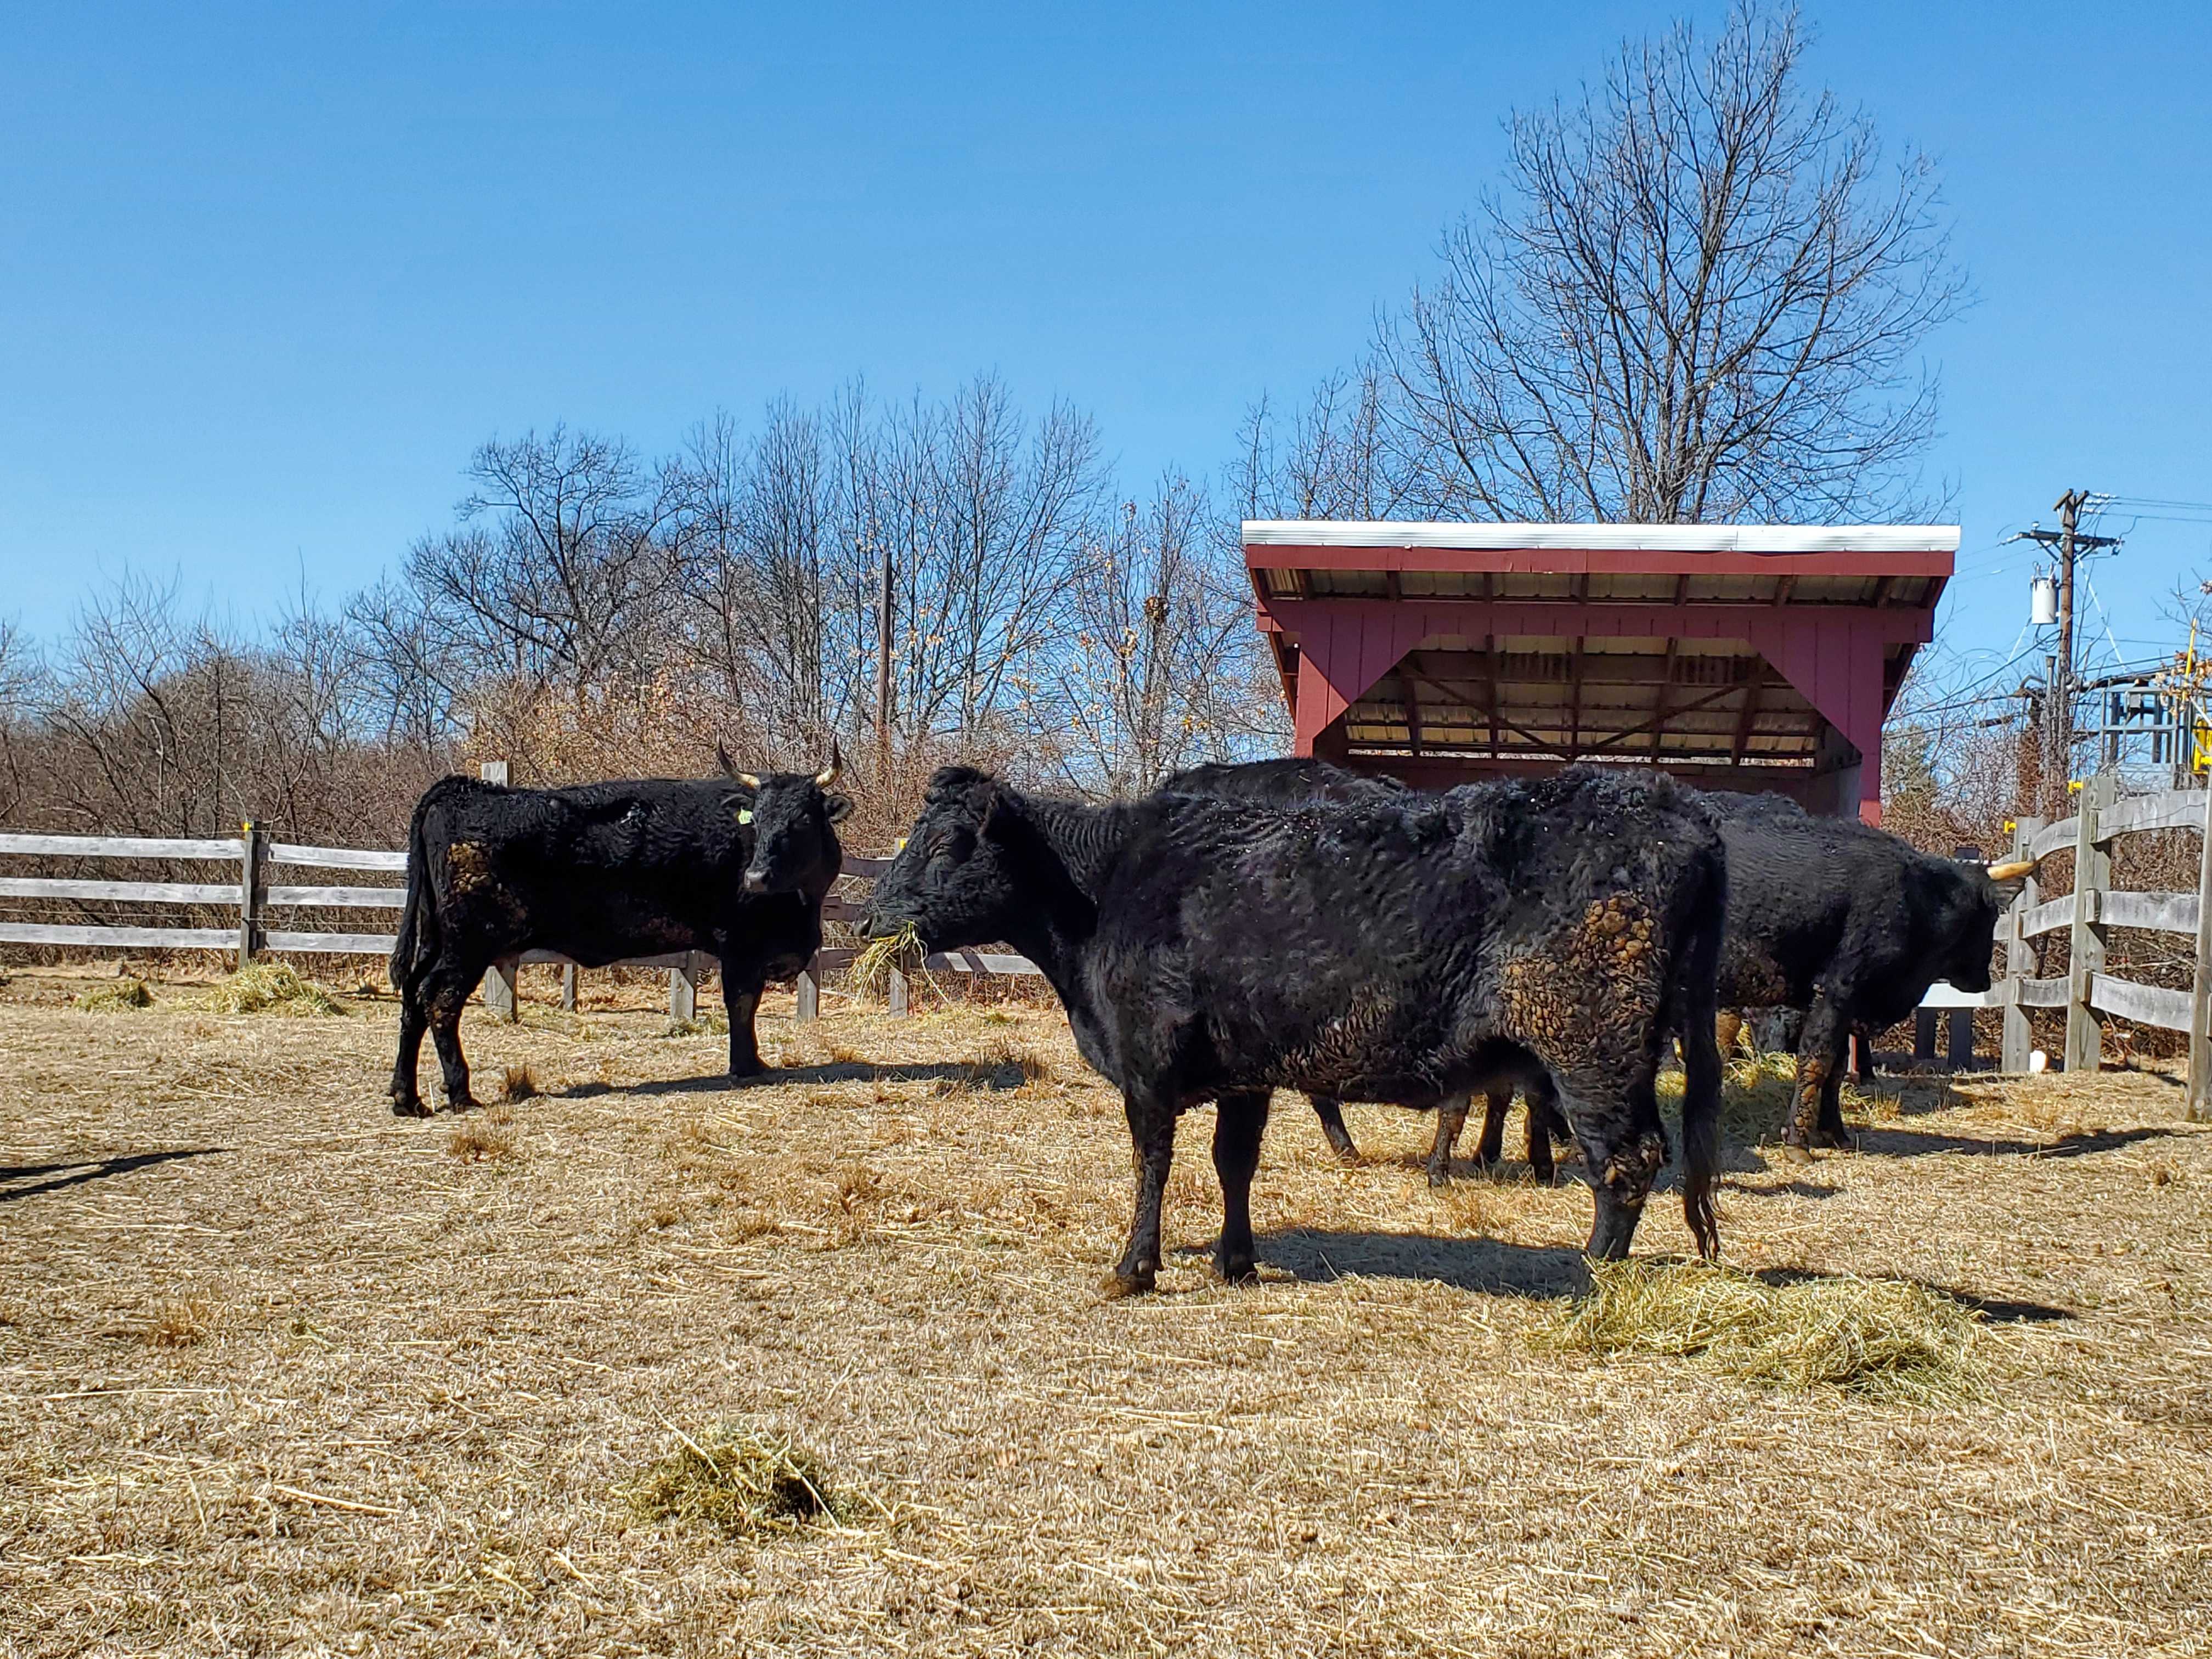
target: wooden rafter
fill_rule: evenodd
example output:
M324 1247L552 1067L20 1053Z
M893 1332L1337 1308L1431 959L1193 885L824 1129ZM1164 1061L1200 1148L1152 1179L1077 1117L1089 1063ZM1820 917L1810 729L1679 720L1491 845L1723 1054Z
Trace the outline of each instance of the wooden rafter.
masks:
M1601 753L1641 735L1660 733L1665 720L1688 715L1726 699L1741 688L1732 684L1713 690L1644 723L1614 734L1593 744L1582 752L1587 754Z
M1778 608L1784 605L1790 601L1796 584L1797 578L1793 574L1785 574L1778 580L1773 604Z
M1762 660L1753 673L1745 689L1744 702L1731 748L1731 764L1739 766L1742 764L1757 714L1761 694L1768 674L1768 665Z
M1661 753L1679 647L1679 638L1668 636L1662 674L1655 701L1655 717L1650 724L1651 754L1655 761ZM1685 575L1680 581L1687 583Z
M1571 645L1569 669L1570 708L1568 756L1571 760L1581 752L1580 726L1585 641L1577 635Z

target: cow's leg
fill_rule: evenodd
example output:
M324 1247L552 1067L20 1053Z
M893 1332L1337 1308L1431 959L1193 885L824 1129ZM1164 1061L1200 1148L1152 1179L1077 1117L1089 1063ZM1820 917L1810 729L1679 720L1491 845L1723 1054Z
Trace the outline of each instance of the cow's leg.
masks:
M1825 992L1816 996L1808 1013L1800 1040L1797 1073L1790 1118L1785 1128L1783 1156L1787 1161L1802 1164L1811 1162L1810 1148L1830 1078L1840 1073L1850 1030L1833 1002Z
M1443 1188L1450 1183L1449 1161L1469 1112L1470 1096L1458 1093L1445 1101L1437 1110L1435 1133L1426 1166L1427 1183L1432 1188Z
M433 979L426 988L428 1021L440 1061L445 1100L448 1109L472 1109L478 1104L471 1093L469 1069L459 1042L459 1026L466 1001L484 969L481 967L470 974L444 973Z
M755 1024L757 1011L763 987L760 984L739 985L732 975L726 962L721 970L723 993L729 1029L729 1075L735 1077L752 1076L764 1069L758 1050Z
M1125 1109L1137 1164L1137 1199L1131 1231L1123 1255L1102 1287L1106 1295L1118 1297L1152 1291L1161 1255L1162 1208L1173 1154L1176 1111L1175 1104L1155 1091L1125 1091Z
M417 1078L421 1043L428 1026L419 980L412 977L400 987L400 1018L398 1054L390 1088L392 1112L398 1116L428 1117L432 1111L419 1097Z
M1346 1165L1357 1164L1358 1154L1343 1119L1340 1103L1334 1097L1311 1094L1309 1098L1335 1157Z
M1548 1078L1540 1078L1524 1088L1528 1160L1533 1177L1548 1185L1556 1179L1553 1146L1554 1136L1565 1141L1572 1134L1560 1112L1557 1095Z
M1256 1278L1256 1264L1249 1210L1249 1189L1257 1164L1271 1097L1265 1091L1249 1093L1223 1094L1218 1097L1212 1157L1223 1194L1224 1221L1215 1262L1223 1279L1233 1284Z
M1483 1125L1473 1160L1478 1169L1489 1170L1502 1161L1504 1135L1513 1098L1513 1088L1508 1087L1489 1090L1486 1095L1486 1111Z
M1852 1143L1840 1110L1840 1092L1844 1081L1844 1066L1834 1066L1830 1068L1820 1090L1818 1121L1811 1140L1815 1146L1849 1151Z

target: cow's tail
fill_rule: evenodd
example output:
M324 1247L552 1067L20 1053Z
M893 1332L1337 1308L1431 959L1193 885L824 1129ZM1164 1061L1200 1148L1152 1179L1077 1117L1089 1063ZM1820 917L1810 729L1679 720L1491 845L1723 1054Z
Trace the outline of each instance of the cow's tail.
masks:
M1703 1257L1716 1260L1719 1246L1714 1196L1719 1173L1722 1077L1716 1030L1718 973L1726 912L1726 871L1724 856L1717 836L1700 859L1683 946L1676 960L1673 1002L1684 1062L1685 1081L1682 1113L1683 1195L1685 1219Z
M405 899L388 971L392 983L404 999L410 996L418 965L438 956L441 945L441 931L428 864L425 823L434 792L427 792L412 813L406 851Z

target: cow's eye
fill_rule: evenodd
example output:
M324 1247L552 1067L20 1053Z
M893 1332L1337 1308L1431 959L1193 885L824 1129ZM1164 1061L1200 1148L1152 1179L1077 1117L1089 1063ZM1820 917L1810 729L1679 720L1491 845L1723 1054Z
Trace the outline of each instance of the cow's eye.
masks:
M737 815L737 821L740 825L751 823L754 820L754 812L750 809L740 809Z

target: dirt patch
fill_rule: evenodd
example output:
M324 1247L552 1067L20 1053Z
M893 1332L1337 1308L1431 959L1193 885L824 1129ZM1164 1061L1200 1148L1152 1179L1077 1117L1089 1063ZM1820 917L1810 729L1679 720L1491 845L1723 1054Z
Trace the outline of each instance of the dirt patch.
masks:
M1759 1149L1756 1099L1732 1109L1722 1220L1723 1260L1771 1286L1836 1275L1919 1288L1972 1314L1986 1395L1939 1407L1750 1386L1692 1358L1547 1347L1540 1338L1587 1289L1588 1192L1504 1176L1432 1194L1419 1175L1431 1122L1384 1108L1348 1108L1367 1162L1338 1166L1302 1101L1279 1097L1254 1195L1263 1282L1224 1289L1205 1259L1219 1219L1203 1109L1180 1135L1159 1296L1109 1304L1094 1291L1129 1216L1129 1155L1119 1100L1082 1066L1057 1015L1022 1007L790 1022L787 995L763 1008L767 1077L729 1085L724 1039L665 1036L665 990L592 1011L589 1032L466 1018L464 1036L485 1079L521 1066L540 1091L481 1113L398 1121L384 1098L395 1032L388 1003L331 1020L220 1018L157 987L156 1006L126 1020L0 992L0 1647L22 1656L116 1651L1235 1654L2185 1653L2201 1650L2212 1473L2202 1455L2212 1340L2212 1134L2182 1123L2179 1091L2150 1076L1964 1082L1846 1103L1863 1151L1784 1168ZM640 1514L634 1492L681 1442L720 1423L811 1453L859 1502L841 1520L746 1534ZM1662 1192L1637 1240L1643 1263L1690 1255L1677 1203ZM453 1138L495 1131L507 1150L449 1152Z

